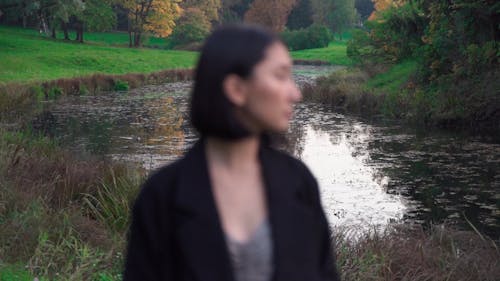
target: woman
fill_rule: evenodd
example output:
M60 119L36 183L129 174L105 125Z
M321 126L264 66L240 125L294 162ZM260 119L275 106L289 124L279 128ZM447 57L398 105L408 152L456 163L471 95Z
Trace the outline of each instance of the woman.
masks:
M202 137L183 158L157 171L146 181L134 206L124 276L124 280L147 280L274 281L299 281L338 280L331 248L329 227L321 206L317 183L303 163L268 146L265 135L270 132L285 132L288 128L294 104L302 98L291 76L292 62L285 46L276 36L256 27L242 26L220 28L208 38L201 52L196 71L191 103L191 121Z

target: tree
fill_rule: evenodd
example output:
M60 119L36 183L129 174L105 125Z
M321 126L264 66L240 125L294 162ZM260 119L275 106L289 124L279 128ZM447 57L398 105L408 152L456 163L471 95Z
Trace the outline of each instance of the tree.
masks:
M245 14L248 10L253 0L223 0L222 3L221 13L221 17L220 21L223 23L232 22L242 22Z
M112 5L115 0L85 0L84 8L74 13L74 23L76 31L76 41L83 42L83 34L84 30L93 31L104 31L112 29L116 23L116 14L113 9ZM63 30L66 34L65 28L63 25Z
M28 25L28 22L36 18L36 5L38 1L32 0L0 0L0 18L2 18L2 21L9 23L17 23L21 22L22 25L25 29Z
M129 23L128 27L129 37L129 46L138 47L142 45L141 40L144 32L150 32L157 36L165 37L171 34L175 25L175 21L181 14L181 10L178 0L118 0L121 6L127 11Z
M60 26L63 31L65 40L70 40L68 30L68 24L71 18L77 15L82 13L89 4L84 2L83 0L56 0L54 8L52 12L52 21L51 25L52 33L52 37L56 39L56 28ZM77 41L83 42L83 28L80 34L77 29ZM78 40L78 37L81 33L81 40Z
M371 15L374 10L374 4L372 0L355 0L355 7L362 21L366 21L370 15Z
M312 0L312 5L314 13L313 18L314 22L318 24L324 25L330 28L333 33L340 34L348 27L352 25L356 19L357 15L354 4L354 0Z
M220 14L220 23L237 22L242 22L245 14L248 10L253 0L223 0L221 9Z
M374 10L368 19L371 20L375 20L380 12L386 10L391 7L398 7L402 5L407 1L405 0L372 0L372 1L374 5Z
M280 32L284 30L289 15L295 5L297 1L295 0L255 0L251 5L249 10L246 13L244 18L245 22L254 23L260 24L266 26L272 30L276 32Z
M191 8L187 8L179 20L171 36L172 44L176 47L181 46L186 47L188 44L201 42L209 33L211 28L211 24L207 17L205 13L197 8L193 7Z
M310 0L299 0L297 5L293 9L290 14L287 21L287 28L294 30L308 27L313 24L312 17L313 14Z
M207 19L211 22L215 22L219 20L219 14L222 7L222 3L221 0L186 0L182 2L182 7L186 9L189 8L195 8L199 10L204 13Z

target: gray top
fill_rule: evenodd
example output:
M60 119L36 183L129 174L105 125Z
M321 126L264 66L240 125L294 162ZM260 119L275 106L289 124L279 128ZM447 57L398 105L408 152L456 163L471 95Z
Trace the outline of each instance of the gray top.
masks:
M273 256L271 232L269 221L266 218L248 241L242 243L233 239L228 234L226 236L235 278L236 281L271 281L273 270Z

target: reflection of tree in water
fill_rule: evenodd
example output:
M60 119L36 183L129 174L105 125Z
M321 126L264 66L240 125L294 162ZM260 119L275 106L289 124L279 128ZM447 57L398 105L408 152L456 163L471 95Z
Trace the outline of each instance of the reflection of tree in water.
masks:
M172 97L164 97L166 98L145 101L144 106L149 116L155 116L153 120L148 120L147 124L144 124L144 144L148 146L155 146L155 153L176 155L178 156L182 154L185 140L183 127L184 119L181 110ZM173 143L177 144L175 146L171 145Z

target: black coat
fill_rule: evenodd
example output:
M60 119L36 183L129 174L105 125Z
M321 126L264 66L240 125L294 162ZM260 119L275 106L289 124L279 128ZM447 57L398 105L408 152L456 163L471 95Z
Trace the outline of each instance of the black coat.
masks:
M228 250L211 189L203 140L199 141L183 158L155 172L145 183L134 205L124 275L124 281L235 281L232 269ZM273 242L274 275L272 281L315 281L338 280L330 239L330 233L327 221L321 206L317 182L305 165L296 159L262 144L259 153L266 192L268 211Z

